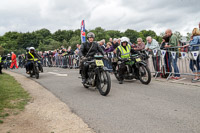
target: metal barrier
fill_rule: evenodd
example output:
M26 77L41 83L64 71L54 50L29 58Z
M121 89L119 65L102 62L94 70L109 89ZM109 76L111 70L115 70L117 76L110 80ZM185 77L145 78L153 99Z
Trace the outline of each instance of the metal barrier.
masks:
M171 47L167 49L154 49L150 52L146 52L150 57L147 62L150 69L152 73L155 73L155 78L159 75L164 76L162 77L166 76L167 80L173 75L177 76L181 75L200 76L200 64L199 66L200 60L200 47L199 45L195 45L193 46L199 47L198 50L191 51L186 48L182 46L175 47ZM55 57L49 58L43 58L42 60L43 66L49 66L65 68L79 68L79 56L77 55L66 55L64 56L60 55ZM116 62L117 60L116 55L112 52L107 53L107 54L109 61L104 60L104 63L107 68L108 66L108 69L112 69L112 62Z
M151 71L151 72L155 73L155 78L159 75L163 76L163 74L166 74L167 76L167 81L172 75L176 76L185 75L196 76L200 76L200 74L197 72L200 72L200 68L199 66L200 60L199 56L200 52L200 47L199 45L195 45L193 46L199 47L198 50L193 50L193 51L185 49L186 48L182 46L167 48L169 49L157 49L159 50L153 49L150 55L149 62L148 64ZM156 66L152 63L155 63L156 61Z
M46 67L54 67L69 68L79 68L79 57L76 55L64 55L66 56L58 55L60 56L52 57L43 57L41 63L42 61L43 66Z

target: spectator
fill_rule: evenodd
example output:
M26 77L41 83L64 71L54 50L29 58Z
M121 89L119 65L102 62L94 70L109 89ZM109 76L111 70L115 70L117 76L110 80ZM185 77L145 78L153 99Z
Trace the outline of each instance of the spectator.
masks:
M73 55L74 53L71 47L72 46L69 46L67 52L68 55Z
M143 38L137 38L137 43L135 48L132 48L136 51L140 51L144 49L145 49L145 44L142 39Z
M162 50L166 50L165 56L164 57L164 61L166 72L172 72L171 62L170 53L168 50L168 48L165 48L166 44L167 46L169 42L169 38L167 36L163 36L163 38L161 44L161 48Z
M11 55L12 62L10 68L12 69L14 65L16 65L14 66L18 69L17 63L16 56L14 52L11 52L12 56Z
M102 40L104 46L106 47L105 39Z
M115 37L113 40L113 44L112 44L114 49L116 49L119 45L120 44L116 41L118 41Z
M112 43L108 42L106 48L105 47L105 52L109 53L107 52L113 52L114 50Z
M118 45L121 44L121 38L118 38L117 41Z
M159 46L158 42L154 39L153 40L151 36L149 36L145 39L147 40L147 45L146 43L145 49L151 53L152 53L153 67L154 65L155 72L160 72L160 52L158 50L160 49ZM161 74L156 74L152 76L157 77L155 76L159 77L160 75ZM152 52L155 50L157 50L157 53L155 54Z
M109 42L113 43L111 42L113 42L112 38L109 38Z
M105 50L104 41L102 39L99 43L99 44L103 51Z
M194 28L192 32L192 35L193 37L189 44L184 46L185 47L190 46L190 51L199 51L200 43L200 32L198 28ZM199 63L200 61L200 57L199 54L196 60L192 59L190 61L190 68L193 72L195 74L200 74L200 67ZM200 77L196 75L194 79L192 79L193 82L198 81L200 81ZM193 67L196 66L197 70Z
M173 34L171 29L167 29L165 33L168 38L169 36L169 44L164 46L166 47L164 48L169 48L169 50L176 52L178 52L177 45L178 47L178 41L177 37ZM179 69L177 65L177 60L179 55L177 53L174 59L171 55L170 57L172 62L172 65L174 69L174 77L171 78L178 80L179 79L180 79Z

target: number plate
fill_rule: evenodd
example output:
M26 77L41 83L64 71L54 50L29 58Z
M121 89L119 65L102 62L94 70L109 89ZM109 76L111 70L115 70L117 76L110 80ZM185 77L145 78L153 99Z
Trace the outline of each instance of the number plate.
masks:
M138 58L137 57L136 62L140 62L141 60L142 59Z
M104 66L104 64L102 60L96 60L96 66Z

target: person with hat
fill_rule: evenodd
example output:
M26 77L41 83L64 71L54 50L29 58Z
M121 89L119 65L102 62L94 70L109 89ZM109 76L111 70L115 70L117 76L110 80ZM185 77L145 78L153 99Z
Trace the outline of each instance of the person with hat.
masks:
M122 60L120 61L127 60L129 58L130 58L131 53L135 53L135 50L131 48L131 45L129 43L129 38L125 37L122 37L121 40L121 44L118 46L116 51L118 59L120 60L118 61ZM123 84L124 78L124 74L127 70L126 64L125 63L121 63L119 69L119 84Z
M26 61L27 59L26 68L26 73L29 74L31 69L32 69L32 61L37 58L37 59L41 58L35 53L35 48L34 47L30 47L29 50L28 54L27 52L27 56L26 59L27 57Z
M94 57L94 55L98 53L98 52L102 54L103 55L105 55L104 51L102 49L98 44L98 43L94 41L95 37L95 34L91 32L90 31L87 35L87 41L84 43L82 43L79 54L81 58L81 62L80 69L82 70L80 70L82 74L82 83L85 84L87 80L88 76L87 73L89 65L83 62L86 62L88 57Z

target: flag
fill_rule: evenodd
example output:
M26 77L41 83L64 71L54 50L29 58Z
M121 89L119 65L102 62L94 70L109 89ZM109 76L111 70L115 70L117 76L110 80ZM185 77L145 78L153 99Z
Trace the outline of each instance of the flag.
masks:
M153 55L156 56L157 52L157 49L154 49L153 51Z
M162 57L163 59L166 53L166 50L161 50Z
M176 52L173 52L172 50L171 54L174 60L176 57Z
M181 52L181 57L183 58L187 57L186 52Z
M82 43L86 42L85 29L85 24L84 20L82 20L81 25L81 41Z
M192 54L194 59L197 60L198 54L199 56L199 51L193 51L191 52Z

